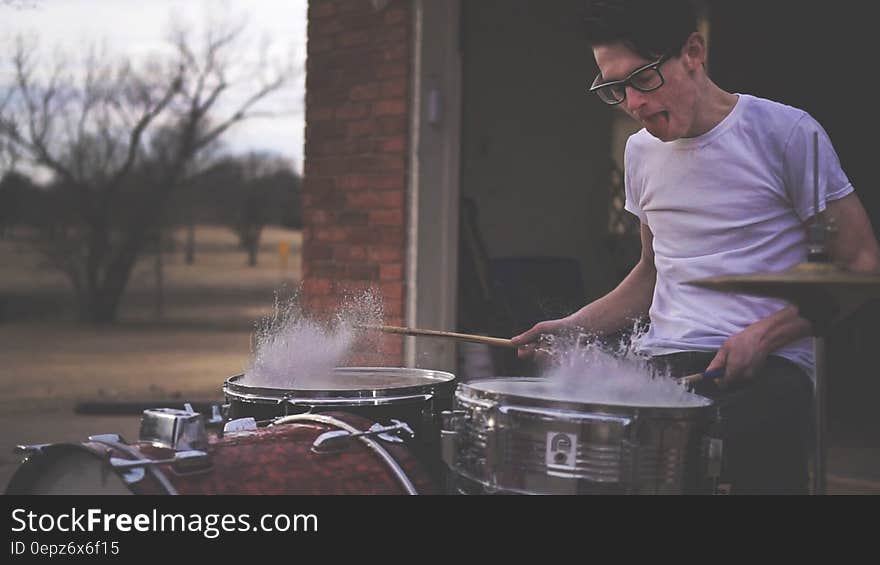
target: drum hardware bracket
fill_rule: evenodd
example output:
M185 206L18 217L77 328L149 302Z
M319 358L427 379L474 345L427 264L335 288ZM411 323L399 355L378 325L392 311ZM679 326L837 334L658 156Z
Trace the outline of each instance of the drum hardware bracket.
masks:
M121 436L114 434L101 434L97 435L89 436L89 441L95 443L103 445L122 452L128 454L136 460L141 457L139 452L125 443ZM168 495L177 495L178 491L170 482L163 472L159 469L152 465L140 466L140 470L147 469ZM127 481L130 479L134 482L138 474L121 471L123 479ZM140 476L137 480L141 480L144 476Z
M404 439L400 437L402 433L408 437L405 439L412 439L415 435L414 431L406 423L392 418L393 426L383 426L377 423L370 427L369 433L375 433L378 438L390 443L403 443Z
M258 427L256 420L252 417L247 417L243 418L238 418L227 422L223 428L223 434L229 433L246 432L256 431Z
M129 468L123 468L119 469L121 477L126 484L134 484L143 480L147 471L142 467L131 467ZM111 466L117 459L115 458L110 458Z
M54 444L30 444L28 445L18 445L14 447L13 452L17 454L23 454L27 456L38 454L42 453L44 449Z
M288 402L291 397L291 393L287 393L283 395L277 401L277 405L284 405L284 411L283 416L289 416L288 410L290 402Z
M192 466L202 467L205 462L210 463L210 455L206 452L197 450L178 451L172 458L160 459L145 459L141 458L133 460L111 457L110 462L113 467L119 469L142 468L149 466L156 465L169 464L177 466L182 469Z
M286 417L290 415L295 415L304 413L307 414L311 414L315 406L302 402L294 393L288 392L281 396L277 401L277 405L283 405L283 415L280 417ZM291 407L297 408L301 408L304 406L308 409L302 412L302 410L292 413L289 411Z
M163 408L149 409L144 411L141 422L140 435L140 440L157 446L170 448L179 451L198 450L207 447L208 441L204 419L202 415L193 411L191 405L186 404L186 410Z
M320 454L326 454L342 452L348 449L352 438L374 436L391 443L401 443L405 441L398 435L392 435L390 432L407 434L411 439L414 435L412 429L404 422L392 418L393 426L383 426L375 423L368 431L352 432L343 429L324 432L316 438L312 446L312 452Z

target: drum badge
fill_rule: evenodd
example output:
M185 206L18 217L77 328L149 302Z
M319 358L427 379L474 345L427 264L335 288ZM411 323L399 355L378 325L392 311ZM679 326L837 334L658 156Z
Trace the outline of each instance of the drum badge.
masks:
M577 437L575 434L570 434L559 432L548 432L546 443L546 458L545 462L548 467L559 467L571 469L576 468L576 459Z

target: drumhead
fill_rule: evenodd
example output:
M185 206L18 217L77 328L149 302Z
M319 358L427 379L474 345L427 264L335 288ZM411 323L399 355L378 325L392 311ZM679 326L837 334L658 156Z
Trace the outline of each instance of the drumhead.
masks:
M460 384L458 391L459 396L501 401L506 399L513 400L520 405L566 407L576 410L600 410L604 407L617 410L634 409L669 411L673 412L677 410L685 411L704 410L714 404L710 399L683 390L679 402L653 402L633 397L633 401L610 401L590 398L588 391L579 391L575 395L569 387L543 378L519 377L500 377L472 381Z
M123 480L105 460L80 445L72 444L55 444L44 448L39 452L28 457L14 474L7 487L6 494L56 495L60 494L87 495L128 495L133 494Z
M229 378L224 385L224 391L228 396L246 398L263 398L276 400L286 398L335 399L344 398L371 398L394 397L430 393L439 386L451 385L456 377L451 373L426 369L381 367L341 367L333 370L331 374L306 381L298 382L292 388L280 388L261 386L254 386L243 383L245 375L237 375Z

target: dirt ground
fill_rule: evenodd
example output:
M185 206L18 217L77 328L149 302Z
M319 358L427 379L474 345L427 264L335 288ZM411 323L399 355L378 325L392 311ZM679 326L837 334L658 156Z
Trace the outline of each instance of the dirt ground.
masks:
M244 370L250 358L253 323L272 311L275 291L289 292L299 281L301 233L275 228L265 232L256 269L246 266L246 254L237 247L235 235L226 227L198 227L196 264L185 266L180 249L163 257L163 293L157 291L155 257L147 257L140 263L125 298L118 324L101 329L75 323L70 292L63 278L40 264L39 258L21 241L0 239L0 461L0 489L4 488L21 459L12 449L18 444L82 441L94 433L117 433L130 440L138 436L139 416L101 416L77 414L74 409L81 402L154 401L158 404L221 401L223 380ZM880 446L832 440L828 455L828 492L838 494L880 494ZM278 254L281 243L289 247L286 258ZM175 238L182 243L185 234L178 232Z

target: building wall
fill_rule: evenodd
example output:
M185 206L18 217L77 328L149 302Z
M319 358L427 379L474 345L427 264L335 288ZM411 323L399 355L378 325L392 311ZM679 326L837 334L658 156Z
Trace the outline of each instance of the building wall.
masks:
M410 69L411 3L407 0L392 0L385 5L361 0L309 0L306 90L306 122L303 194L303 299L314 312L333 313L346 294L372 288L383 297L387 324L402 325L404 314L405 241ZM387 337L382 340L378 362L400 364L402 349L401 337Z

